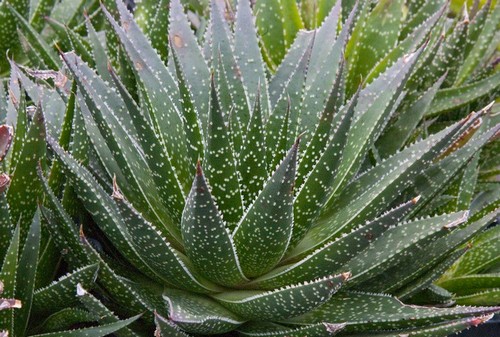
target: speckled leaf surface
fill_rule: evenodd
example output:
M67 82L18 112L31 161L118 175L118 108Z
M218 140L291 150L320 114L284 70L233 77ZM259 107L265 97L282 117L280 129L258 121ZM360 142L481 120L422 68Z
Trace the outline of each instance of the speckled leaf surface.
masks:
M404 304L395 298L387 295L356 292L348 292L344 293L340 293L335 296L324 305L311 313L286 321L289 323L310 323L327 321L334 322L346 322L345 332L358 332L369 330L382 330L420 327L435 323L441 323L466 317L487 315L499 310L494 307L467 307L445 308L430 308L408 305Z
M229 310L249 319L256 320L279 320L300 315L317 307L329 300L332 296L350 276L349 272L344 274L334 275L295 285L291 285L271 291L265 291L251 290L229 291L211 296Z
M299 138L295 143L274 173L266 183L256 199L249 207L238 224L232 235L240 261L243 272L247 277L253 277L261 275L274 267L282 257L286 250L291 237L293 222L293 191L295 175L297 154L299 143Z
M250 323L237 330L242 336L251 337L298 337L309 336L322 337L333 336L343 329L344 324L319 323L297 328L292 328L270 323L266 324L258 323Z
M168 304L169 308L169 319L184 330L188 332L200 334L209 333L223 333L234 329L246 321L239 317L210 298L172 289L166 289L163 294L163 297Z
M200 164L198 164L197 173L190 193L187 199L181 223L181 228L187 254L191 259L198 270L209 279L223 285L231 286L239 284L247 280L241 270L233 241L207 185Z

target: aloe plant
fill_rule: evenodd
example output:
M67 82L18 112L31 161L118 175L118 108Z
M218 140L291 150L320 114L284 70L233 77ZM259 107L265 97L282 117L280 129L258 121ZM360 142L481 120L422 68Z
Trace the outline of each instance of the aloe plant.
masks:
M464 39L465 13L442 38L441 31L448 26L445 7L428 3L398 22L400 1L383 1L373 7L369 1L345 7L338 1L313 31L284 29L284 55L272 56L280 35L265 36L262 27L273 22L258 16L271 15L284 1L269 2L268 14L255 3L256 19L249 1L240 0L232 13L215 0L211 5L209 25L200 44L178 0L170 1L168 35L149 40L120 0L112 8L100 7L110 27L108 45L103 45L92 19L87 20L87 41L93 53L61 52L52 71L35 70L12 63L9 101L4 110L8 121L17 120L13 150L6 167L30 176L9 187L12 223L19 221L18 231L5 231L5 237L31 238L31 219L41 214L52 245L61 252L69 275L97 275L94 283L72 276L41 288L33 299L34 311L53 319L36 327L35 333L49 332L57 322L100 323L102 335L110 325L118 336L160 335L165 336L220 335L231 332L244 336L328 336L339 332L348 336L443 336L487 321L500 307L453 306L455 298L441 286L441 275L456 262L466 258L464 245L481 233L498 215L498 196L472 193L479 170L500 129L497 105L487 103L463 116L464 104L480 105L499 88L494 70L483 82L467 82L461 94L440 89L442 85L454 85L461 76L470 77L483 63L478 57L487 53L471 41L471 62L454 54L457 44ZM36 147L22 132L35 122L46 131L50 157L45 155L44 133L38 132ZM25 91L38 107L33 117L15 110ZM483 10L485 36L490 36L499 11ZM447 123L426 118L452 109L459 115ZM466 99L441 108L453 94ZM24 300L7 291L5 298ZM79 335L79 330L68 330L67 336ZM389 15L391 20L376 20L381 15Z
M59 256L49 235L42 225L42 220L37 204L37 198L41 197L41 184L36 178L36 165L42 165L46 158L45 133L45 125L41 110L37 108L32 116L28 113L32 109L26 109L26 103L18 85L13 83L10 88L11 98L7 109L17 113L18 119L15 136L13 128L7 125L0 125L0 161L5 172L0 175L0 238L2 242L0 249L0 329L0 336L36 336L43 331L45 336L76 336L85 334L95 336L105 336L126 326L138 318L137 317L92 327L96 317L73 306L78 300L75 296L77 284L93 287L95 277L99 267L97 263L87 265L61 277L55 277L56 267ZM73 331L73 324L88 323L88 327Z

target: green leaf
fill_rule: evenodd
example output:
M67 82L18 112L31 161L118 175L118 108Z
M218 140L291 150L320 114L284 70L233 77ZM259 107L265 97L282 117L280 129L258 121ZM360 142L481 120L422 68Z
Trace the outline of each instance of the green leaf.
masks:
M414 53L401 59L360 92L358 102L356 106L353 119L343 152L342 159L337 174L333 183L331 195L335 196L341 188L343 188L359 169L366 153L380 133L380 129L385 125L395 109L398 105L404 85L410 74L412 69L422 50L420 49Z
M486 20L480 34L470 52L460 67L454 86L457 86L463 84L480 64L483 60L484 54L489 47L491 42L494 40L498 25L500 22L500 6L497 5L493 9Z
M86 266L68 274L60 278L48 286L43 288L37 289L33 296L32 313L48 313L52 311L59 310L78 302L76 295L76 287L79 282L86 287L91 288L95 281L99 267L98 263Z
M418 278L412 282L408 282L409 277L404 278L404 276L398 285L404 283L409 283L396 292L392 291L394 293L402 300L410 298L416 294L433 285L433 282L437 280L442 274L452 266L454 262L458 259L465 253L465 249L460 249L453 252L436 264L432 265L433 260L437 260L433 258L430 263L426 264L421 272L418 273ZM398 283L391 287L388 287L386 282L385 288L397 289ZM398 276L402 273L394 273L394 277ZM403 269L403 266L399 266L400 270ZM390 269L387 274L393 272ZM415 273L410 277L414 278ZM425 273L425 269L430 269ZM419 262L417 266L422 265ZM412 273L404 273L407 275Z
M473 83L458 87L454 87L440 90L436 95L430 107L426 113L426 117L435 116L445 112L459 108L469 103L473 102L495 90L500 86L500 73L496 73L491 76Z
M500 261L500 227L496 226L475 237L472 242L472 247L459 261L454 271L454 275L458 276L476 274L493 266L497 265Z
M253 337L298 337L309 336L322 337L333 336L343 329L344 324L319 323L297 328L286 327L271 323L260 322L256 323L249 323L238 329L238 331L242 336Z
M403 24L403 27L401 27L400 36L400 40L406 37L412 32L414 32L420 28L428 17L432 15L438 11L442 13L445 11L440 11L440 9L448 9L447 1L441 0L424 0L422 1L414 1L408 2L408 16Z
M317 226L313 227L296 247L288 253L288 257L303 256L334 237L340 237L342 233L347 233L357 224L362 223L375 217L387 209L388 200L395 200L414 181L417 175L462 134L463 130L477 122L481 114L473 114L468 118L461 121L440 132L410 146L402 151L383 161L357 178L344 189L338 198L324 209ZM403 202L418 195L417 191L405 194L406 200L398 202Z
M90 336L95 337L103 337L111 334L127 326L137 320L141 316L139 315L127 319L116 322L95 327L84 328L75 330L70 330L34 335L30 337L86 337Z
M241 150L239 155L238 168L241 179L241 191L244 201L244 206L247 207L254 201L263 187L268 176L266 165L266 152L262 150L265 145L265 139L260 90L257 93L253 112L245 133Z
M17 19L10 9L12 7L24 18L28 18L30 2L29 0L9 0L0 2L0 17L2 24L0 30L0 47L1 45L0 55L5 56L6 52L13 53L22 59L22 55L19 55L20 50L17 38L16 40ZM0 64L0 72L3 75L7 73L9 69L9 60L5 57L2 57Z
M119 317L114 314L114 313L101 303L98 299L88 292L79 284L77 286L77 295L80 301L86 308L90 312L94 315L94 319L101 324L107 324L119 322ZM123 328L119 331L114 334L119 337L136 337L140 336L128 328Z
M181 226L186 252L197 269L205 276L209 279L222 285L233 286L247 281L241 269L232 238L219 212L205 180L200 164L198 164L196 177L195 177L191 191L187 199L182 219Z
M40 247L41 234L40 217L40 212L37 211L32 221L27 237L26 242L19 258L19 264L17 272L20 277L16 281L16 299L20 300L22 304L22 308L18 309L15 314L14 323L14 330L17 335L24 336L28 325L28 321L30 317L30 313L35 285L35 279L37 271L38 262Z
M325 110L331 109L337 105L337 111L344 102L345 83L344 72L345 61L344 56L344 50L352 28L355 15L357 12L357 5L346 20L337 36L335 33L339 24L340 6L339 0L325 21L317 31L314 38L314 44L311 53L305 85L301 110L299 132L306 132L304 135L304 141L309 142L310 137L309 133L313 134L315 127L321 122L320 115L324 114ZM337 96L336 100L331 96ZM330 101L335 100L336 103Z
M493 317L491 313L490 315L481 316L451 321L447 321L437 324L433 324L428 327L410 328L402 330L401 329L390 332L388 331L376 333L369 333L371 332L356 334L351 334L348 336L357 337L368 337L372 336L377 337L400 337L406 334L409 336L416 337L443 336L449 336L464 330L474 327L487 321Z
M210 22L211 26L212 66L215 71L217 85L221 88L221 83L225 78L226 92L223 90L218 90L221 109L227 113L231 112L235 122L242 126L247 125L250 119L250 109L246 89L244 85L241 72L236 61L236 57L232 49L233 40L227 23L222 16L222 10L216 1L212 1L211 6L211 18ZM236 153L239 149L240 143L235 141L234 146ZM232 134L233 138L238 136L233 129Z
M251 1L247 0L243 0L237 2L237 9L235 22L234 43L234 53L235 59L241 73L243 85L246 89L250 105L256 106L259 101L260 101L262 115L265 119L270 113L270 104L268 92L268 82L266 76L266 68L260 51L254 19L250 5Z
M189 289L192 291L203 292L220 291L218 287L202 278L192 271L190 266L182 254L171 247L170 243L161 236L153 224L147 222L140 214L136 212L128 202L122 197L115 184L113 196L119 209L130 240L134 245L136 250L142 259L154 273L161 277L161 278L166 285L173 284L182 289Z
M439 23L445 11L445 6L441 6L440 10L435 12L429 17L409 35L396 46L388 52L386 56L380 59L366 77L366 83L370 83L384 71L394 62L395 62L404 55L410 53L424 43L427 38L435 31L439 31ZM427 2L439 3L442 0L428 0ZM424 55L418 63L423 63ZM431 38L427 44L430 45L432 41ZM409 5L413 4L415 2L410 2ZM428 47L426 48L429 50L432 48ZM428 53L431 51L427 51L423 53ZM411 11L407 14L411 15ZM411 76L416 76L415 73Z
M51 69L60 69L61 63L59 59L53 50L47 45L45 41L40 35L26 20L15 8L14 6L7 5L16 19L18 25L27 41L36 52L40 55L45 66Z
M464 275L451 278L438 283L439 286L444 288L451 292L457 293L472 292L477 292L482 290L480 289L487 289L500 288L500 273L488 273L484 274L478 274Z
M397 114L397 120L385 129L383 133L376 142L376 146L378 153L381 158L385 158L392 154L397 152L408 140L421 120L426 114L437 93L445 78L445 74L440 78L424 93L419 98L411 97L416 99Z
M176 325L171 321L163 317L159 314L155 312L155 322L157 329L157 331L159 331L161 337L188 337L190 336L185 333Z
M95 322L95 318L92 314L85 310L77 308L66 308L52 314L47 318L39 325L35 328L33 332L42 332L46 333L68 329L76 324Z
M285 158L267 182L255 201L249 207L237 226L232 235L244 275L251 277L259 276L272 269L282 258L288 246L291 236L293 224L293 199L296 164L299 139L297 139Z
M181 99L184 125L186 137L188 153L190 157L190 162L194 163L203 157L204 138L199 119L200 112L196 111L194 98L188 83L187 82L182 67L181 62L174 47L171 44L171 55L174 62L177 78Z
M140 86L142 97L151 117L155 130L161 141L160 148L167 150L169 159L184 193L188 192L195 163L189 163L185 131L179 110L179 95L177 86L170 72L150 45L149 42L139 29L123 3L118 2L118 8L121 14L122 28L117 24L108 12L106 15L125 48L136 75L141 84ZM162 191L165 195L164 199L168 199L167 191ZM156 186L161 187L159 181ZM176 214L175 220L179 219Z
M387 212L378 218L364 225L359 226L357 229L342 237L327 243L309 255L302 258L292 264L288 264L277 268L265 275L252 281L249 285L254 288L268 289L272 289L294 283L302 282L316 278L324 277L334 272L342 272L341 267L351 259L361 252L386 231L390 228L398 223L413 207L419 198L414 199Z
M327 321L332 322L346 322L345 333L380 330L426 327L432 324L442 323L469 317L485 315L498 311L499 307L464 307L442 308L423 307L412 305L405 305L397 299L388 295L357 292L344 292L339 293L319 308L304 315L288 320L287 323L301 324L313 324Z
M45 22L45 18L51 14L51 12L55 6L57 0L39 0L36 6L31 14L31 17L29 21L30 25L37 31L40 32L44 28Z
M42 191L40 181L36 179L37 169L39 162L44 163L46 154L46 142L45 138L46 134L44 117L40 108L38 106L26 136L22 141L23 145L19 155L18 161L14 170L12 180L7 194L7 198L9 205L9 211L13 222L20 222L21 238L23 243L37 207L37 202L41 195Z
M85 118L88 133L95 139L96 132L100 133L108 146L119 168L107 167L111 175L123 171L123 177L117 176L122 187L127 191L136 207L151 217L156 217L162 224L162 232L179 242L180 230L171 218L181 211L183 199L170 165L163 165L163 170L153 174L147 164L155 161L168 162L163 152L155 149L156 156L154 155L152 145L160 147L151 130L148 131L146 127L141 130L145 137L139 137L135 128L132 118L128 113L126 106L114 90L110 88L87 66L75 54L64 54L64 59L70 69L75 75L80 89L78 97L80 107ZM170 198L163 198L165 202L158 196L159 190L155 186L169 187ZM148 156L142 156L137 143L141 138L143 143L148 143L148 147L144 147L147 152ZM92 119L100 131L89 129L88 121ZM155 181L162 180L162 185L155 185ZM102 144L95 144L95 148L102 148ZM128 121L123 123L122 119ZM92 78L92 84L89 83Z
M238 174L236 168L236 161L231 142L229 129L226 125L217 94L215 86L214 80L212 77L210 111L208 125L208 134L204 157L205 159L205 172L212 190L211 192L229 228L233 228L243 213L243 202L238 181Z
M163 60L166 61L168 52L168 46L165 42L168 38L169 0L163 0L157 1L155 0L151 0L147 1L142 1L137 3L134 12L134 18L139 26L147 35L151 42L152 47L156 50Z
M214 295L212 295L213 298L231 311L248 319L255 320L280 320L300 315L310 311L328 301L332 296L348 278L350 274L346 274L334 275L300 284L285 287L271 291L246 290L229 291Z
M351 287L375 276L385 272L388 268L395 265L401 260L411 256L417 256L423 252L419 252L422 248L428 245L438 237L445 234L451 229L466 221L468 216L468 212L459 212L436 217L427 219L414 221L401 225L386 232L377 240L361 253L342 267L345 270L350 270L353 276L349 284Z
M51 206L55 213L53 216L48 209L42 208L43 214L47 218L51 235L60 243L60 250L66 249L70 252L66 258L70 258L76 266L80 267L88 264L92 261L99 261L100 265L98 277L100 281L116 301L130 309L134 313L138 313L144 311L147 307L142 300L140 296L124 283L100 256L95 250L87 241L81 229L77 234L76 226L63 208L60 202L55 197L52 191L49 189L45 179L41 177L45 191Z
M300 184L304 179L303 184L299 185L299 190L294 201L294 226L292 236L291 245L293 246L301 240L315 221L325 205L332 191L332 185L336 177L345 145L346 145L349 129L353 120L354 111L358 102L359 94L359 90L344 107L332 118L331 125L325 125L321 121L309 145L311 149L308 148L299 166L299 170L302 168L303 177L299 177L297 183ZM330 135L326 134L327 128L331 130ZM329 105L326 109L332 109ZM322 145L326 142L326 148ZM319 157L315 160L315 156Z
M188 86L190 88L194 104L198 113L202 130L207 130L210 93L207 89L209 87L210 73L195 36L190 27L190 24L185 14L182 6L180 0L172 0L170 3L169 32L169 38L171 42L171 46L175 49L179 62L182 67L182 71L185 75Z
M454 298L457 304L462 305L498 305L500 302L500 288L492 288L494 289L489 289L473 294L461 296L458 296Z
M307 50L312 48L315 32L300 31L297 36L293 44L289 49L283 61L269 81L269 94L271 105L271 111L273 110L283 94L285 92L291 93L294 90L286 90L286 86L291 86L289 83L294 76L297 77L296 73L302 73L304 78L307 69L304 68L307 66L308 61L303 61L304 57L308 54ZM302 87L298 85L293 85L294 89ZM298 77L299 80L302 77Z
M7 328L11 333L14 331L14 314L11 308L16 308L16 310L22 306L22 302L15 300L14 296L16 295L16 283L18 275L18 259L20 235L20 228L18 224L12 236L5 255L0 273L0 280L2 283L2 300L4 298L8 299L6 310L0 310L0 326Z
M301 111L301 105L311 52L314 44L314 33L300 34L298 40L305 40L304 49L300 50L298 56L296 51L293 47L285 58L284 62L275 75L269 84L272 113L267 122L266 127L266 138L267 154L266 154L268 170L271 171L278 165L288 149L292 146L295 139L302 132L299 129L299 119ZM301 47L302 43L298 43L296 48Z
M284 57L287 50L295 39L297 33L303 26L298 7L297 2L293 0L257 0L254 6L254 11L256 18L256 25L262 40L261 46L264 57L269 66L273 71L279 65Z
M479 165L478 167L479 159L479 152L473 158L467 165L466 169L465 169L461 179L460 186L457 197L457 201L456 210L462 210L469 209L473 200L474 192L476 186L477 178L479 171Z
M217 334L231 331L245 322L245 321L222 306L213 300L207 297L172 289L164 289L163 298L167 301L169 308L169 320L171 321L187 332L199 334L215 333Z
M401 25L402 12L403 8L403 1L399 0L383 0L377 2L376 6L366 18L361 17L357 24L356 30L359 30L358 34L353 34L352 38L349 42L350 45L347 50L346 56L349 66L349 70L347 80L347 93L350 94L354 93L361 79L365 77L376 63L380 59L393 49L397 42Z

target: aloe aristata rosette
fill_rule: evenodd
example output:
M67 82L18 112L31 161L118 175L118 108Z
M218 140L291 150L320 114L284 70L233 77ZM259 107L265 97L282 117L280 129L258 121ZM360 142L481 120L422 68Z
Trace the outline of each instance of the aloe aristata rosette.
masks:
M89 20L87 29L93 50L95 70L74 53L60 53L66 76L74 82L72 89L62 81L59 89L68 102L62 135L50 129L47 137L55 160L48 180L40 167L39 174L46 201L42 210L55 243L64 250L68 266L78 272L89 269L98 273L93 292L71 282L80 309L93 314L100 323L122 322L118 317L145 312L140 325L131 325L116 334L136 337L155 329L162 336L215 335L232 332L245 336L328 336L339 332L351 336L384 335L442 336L485 321L498 307L426 307L407 304L451 304L451 295L433 283L463 252L461 245L487 226L496 215L495 200L487 202L479 209L468 210L474 195L463 194L453 208L443 207L442 196L452 184L470 184L474 179L462 173L485 145L498 135L500 124L491 104L433 133L415 132L446 77L440 73L428 83L417 80L426 70L430 50L438 47L444 9L438 8L406 33L400 24L390 23L398 33L409 36L390 50L380 49L385 61L368 66L363 63L368 54L363 33L380 34L375 9L361 2L346 16L339 1L316 30L299 32L281 62L271 74L261 55L262 30L258 35L249 1L239 0L233 23L225 9L213 2L210 21L201 47L192 30L179 0L170 3L166 65L120 1L115 15L102 8L119 44L121 67L107 54ZM68 199L77 197L93 220L84 220L80 232L71 217L82 210ZM21 82L30 83L28 69L14 68ZM50 178L63 173L70 179L66 184L55 184ZM37 305L54 298L49 291L38 296ZM388 35L383 46L396 42ZM101 245L94 240L102 234ZM367 80L358 85L361 75Z

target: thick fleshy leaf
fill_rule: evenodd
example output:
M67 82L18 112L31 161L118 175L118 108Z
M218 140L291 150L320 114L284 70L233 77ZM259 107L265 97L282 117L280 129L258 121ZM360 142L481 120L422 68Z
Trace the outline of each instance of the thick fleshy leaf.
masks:
M309 336L322 337L333 336L344 328L345 324L338 324L322 323L314 324L298 328L291 328L272 323L266 323L260 322L258 323L249 323L238 329L238 331L242 336L251 337L298 337Z
M466 330L470 328L475 327L486 322L492 318L493 314L451 321L447 321L437 324L433 324L428 327L418 328L413 328L394 330L393 332L387 331L376 333L371 332L356 334L349 334L349 336L354 337L396 337L407 336L418 337L441 336L450 336L463 330Z
M486 78L473 83L458 87L454 87L440 90L436 95L429 109L426 114L426 116L432 116L461 107L480 98L497 89L500 85L500 73L496 73Z
M423 49L421 48L414 53L399 60L385 72L360 92L358 102L355 109L353 120L343 152L342 159L338 172L332 184L333 188L331 194L333 196L337 195L339 190L345 186L348 182L357 172L368 150L381 133L380 127L385 126L399 102L404 85L409 76L414 64Z
M172 321L165 318L159 314L155 312L155 316L156 332L154 333L159 333L159 337L189 337L189 335L184 332L176 325Z
M202 54L194 34L190 27L190 24L179 0L171 0L170 5L169 30L169 37L172 46L175 50L177 54L188 84L191 89L192 96L198 112L203 131L207 129L208 121L209 100L210 94L207 89L209 85L210 75L209 69Z
M41 322L36 328L34 332L42 331L45 333L54 332L69 329L76 324L89 323L96 321L94 315L83 309L70 307L63 309L52 314Z
M126 106L113 89L108 86L86 65L74 54L64 54L64 59L70 69L75 75L80 89L79 102L83 114L86 119L87 131L95 142L97 135L102 136L116 162L120 169L107 165L110 174L116 174L121 185L130 195L137 208L148 214L152 217L156 217L164 226L164 233L178 240L180 236L178 226L172 222L172 218L179 217L183 196L171 165L164 165L162 170L155 170L155 175L147 165L156 162L169 162L162 151L158 150L152 151L152 145L160 146L158 141L145 127L143 141L148 143L146 150L148 155L144 155L137 142L141 139L134 127L133 118L125 111ZM164 191L168 185L169 197L163 199L158 196L159 191ZM93 131L89 124L89 120L94 120L98 130ZM94 143L96 148L103 148L102 144ZM155 180L162 180L162 185L155 184ZM155 187L160 186L164 189L159 189ZM123 176L116 173L123 172Z
M21 308L23 303L13 297L15 296L16 281L18 277L18 261L20 238L20 227L17 226L9 242L0 272L0 281L2 290L0 304L1 302L1 307L5 307L8 310L0 310L0 324L13 334L14 331L14 316L11 308Z
M16 311L14 321L14 330L17 335L25 335L28 325L35 286L35 281L39 259L41 233L40 212L37 211L32 221L24 246L19 258L19 264L17 272L19 276L16 281L16 299L20 300L23 307Z
M247 125L250 119L250 109L245 86L242 78L242 74L236 61L236 57L232 47L232 35L226 21L222 16L224 9L219 7L218 1L211 0L211 24L212 66L217 76L216 80L219 82L224 78L227 86L226 101L221 97L220 102L221 108L227 113L232 110L232 113L238 123L243 126ZM235 151L240 149L236 145L235 143Z
M419 98L414 100L411 105L399 113L396 121L388 127L377 141L375 145L377 149L378 154L381 158L385 158L392 154L397 152L406 142L408 140L418 124L425 115L444 80L446 76L443 76L435 83L423 94Z
M190 293L172 289L164 289L163 298L167 301L169 308L169 319L184 330L191 333L204 334L224 333L233 330L246 321L239 317L208 297L197 295Z
M498 25L500 22L500 6L497 5L493 9L486 20L480 34L470 52L460 68L454 85L456 86L465 82L470 76L483 59L484 52L489 48L490 44L495 37Z
M351 275L348 273L344 273L293 285L271 291L246 290L228 291L219 294L211 295L214 299L233 312L247 319L256 320L280 320L300 315L310 311L329 300L332 296Z
M243 144L239 156L238 165L238 169L241 179L241 191L244 201L244 206L247 207L255 200L258 194L262 189L268 176L266 164L266 151L262 150L265 145L265 139L261 100L260 91L258 91L255 99L255 103L252 115L243 138Z
M456 296L455 299L456 303L460 305L471 305L475 306L480 305L498 305L500 302L500 288L491 288L472 294L460 296Z
M38 107L24 139L22 149L19 154L19 158L15 168L7 195L7 199L9 203L9 210L13 223L20 223L21 229L21 238L23 245L37 206L37 199L41 198L41 186L40 182L36 177L37 168L40 162L44 165L46 153L46 144L45 140L46 132L44 118L40 107Z
M96 320L101 324L109 324L119 322L119 317L117 316L110 310L98 299L94 296L88 292L78 283L76 291L77 295L79 298L80 302L84 305L87 310L93 314L95 320ZM116 334L117 337L138 337L139 335L134 332L127 327L121 329Z
M85 337L89 336L98 337L103 337L111 334L127 326L137 320L140 316L140 315L129 318L112 323L94 327L84 328L76 330L69 330L43 334L36 335L32 335L32 337Z
M187 150L190 157L190 162L194 163L203 157L203 149L204 143L203 130L199 129L203 126L200 123L200 111L197 111L195 107L195 103L192 90L186 80L179 57L176 50L171 43L171 56L174 62L179 89L180 92L184 126L187 144Z
M277 268L265 275L252 281L248 286L253 288L272 289L294 283L302 282L320 277L324 277L334 272L341 272L340 268L371 244L388 229L394 226L408 213L418 200L418 198L416 198L387 212L378 218L354 230L350 233L326 244L309 255L292 264L288 264Z
M189 188L192 172L194 172L194 163L189 163L185 131L179 108L179 96L177 86L172 75L151 46L146 38L139 29L123 3L117 2L121 17L122 27L119 27L110 14L106 15L125 48L130 62L134 65L133 70L139 80L143 101L147 107L157 133L161 140L161 149L165 148L168 152L168 158L185 193ZM156 184L161 187L160 183Z
M223 113L217 95L214 79L212 77L211 88L211 92L210 111L208 125L208 133L204 156L205 162L204 164L206 176L212 189L211 193L215 199L219 209L222 213L223 217L229 228L234 228L243 213L243 203L238 178L238 173L236 169L236 160L231 143L231 135L225 121Z
M173 284L182 289L187 289L198 292L208 292L221 290L218 287L202 278L192 271L190 264L182 254L171 247L170 243L161 236L153 224L149 223L138 213L133 208L123 197L115 184L114 189L113 196L123 219L125 227L128 232L131 241L144 262L149 266L152 271L160 277L166 285Z
M234 44L234 53L235 59L241 73L243 83L246 89L250 105L255 106L259 99L264 119L270 112L270 104L268 92L268 82L266 77L265 66L259 47L259 43L251 7L251 1L248 0L238 1L235 23Z
M380 274L385 272L387 268L395 264L400 260L412 255L421 253L419 248L428 245L440 235L444 235L450 230L467 220L468 212L459 212L454 214L440 216L427 219L414 221L401 225L386 232L367 249L346 264L343 268L352 272L353 277L348 286L352 286Z
M77 228L70 217L63 208L61 204L50 189L45 179L41 176L46 195L48 196L49 204L54 211L54 215L48 209L42 208L42 212L47 220L50 232L55 241L59 246L61 250L67 249L69 253L66 259L74 265L80 267L87 265L92 261L99 261L100 265L98 277L100 281L117 302L128 307L130 311L136 314L144 311L147 307L137 293L136 293L122 281L88 242L80 228L80 233L77 232Z
M48 46L45 41L40 35L29 23L15 8L15 7L7 3L7 5L16 19L16 22L20 28L28 42L36 52L42 59L45 66L51 69L56 69L60 68L61 63L59 59L56 55L53 49Z
M241 270L238 258L235 249L233 241L212 197L209 188L206 183L200 164L198 162L197 173L191 191L187 199L181 223L181 228L187 254L197 269L205 276L209 279L222 285L233 286L247 281Z
M292 147L278 168L266 183L262 191L248 209L238 224L232 235L243 272L247 277L259 276L270 270L280 261L288 246L291 236L293 224L293 196L297 154L299 143L299 138Z
M347 83L347 90L348 94L354 93L361 79L365 77L375 64L377 60L386 55L395 45L398 39L402 19L403 1L399 0L383 0L378 2L371 12L365 18L361 16L355 28L355 32L349 43L346 56L348 60L349 68ZM366 2L362 6L369 6Z
M383 161L378 165L361 175L345 188L332 205L324 209L318 225L312 228L295 248L289 252L288 257L302 256L320 247L320 243L326 242L333 237L339 237L341 233L348 233L354 225L371 219L375 217L386 209L388 200L393 200L401 195L404 189L412 183L417 175L455 140L460 137L463 131L478 120L481 114L473 114L468 118L461 121L440 132L412 145ZM417 196L418 192L404 194L407 199Z
M142 1L136 4L134 12L134 17L140 27L147 35L151 42L152 47L158 52L163 60L167 60L168 46L165 42L168 38L169 0L162 0L158 1L154 1Z
M75 187L88 211L92 214L108 237L129 261L143 272L153 278L168 284L168 279L179 280L178 286L188 287L194 291L205 292L214 287L204 282L200 283L197 279L189 270L182 258L181 254L174 250L168 242L156 231L154 227L127 205L120 208L94 179L89 172L78 164L75 159L66 154L55 144L51 142L51 146L71 174ZM150 254L157 251L157 247L161 247L162 254ZM116 200L120 203L124 203L123 197L119 196ZM155 245L151 245L150 241L154 239ZM144 247L150 252L145 254Z
M297 2L292 0L257 0L254 7L254 11L256 16L256 25L262 40L262 44L263 54L270 68L274 69L280 64L287 50L294 40L297 33L303 26L299 11Z
M354 332L422 327L437 323L441 323L468 317L486 315L499 311L500 307L465 307L443 308L422 307L404 304L394 297L381 294L374 294L359 292L339 293L322 306L311 312L287 321L287 323L310 324L324 322L346 322L345 332Z
M64 276L46 287L38 289L34 294L33 299L33 312L38 313L48 313L54 310L62 309L79 301L76 296L76 289L78 282L86 287L91 288L95 281L97 273L100 264L94 264L86 266Z
M313 224L325 205L333 189L333 182L336 177L345 145L348 137L349 129L353 120L353 116L358 99L359 90L351 99L333 118L330 133L326 140L327 144L323 152L318 153L319 156L315 162L305 163L301 162L304 176L298 178L298 183L301 183L303 178L303 184L299 185L299 190L294 200L294 227L291 242L292 247L303 238L307 231ZM319 124L315 134L309 146L318 146L322 150L321 141L315 137L317 136L321 137L322 129L323 125ZM308 157L309 154L314 155L314 151L308 149L303 159L314 159Z

